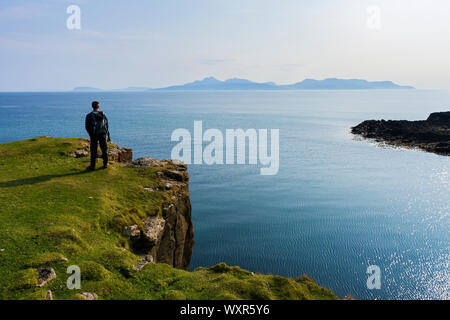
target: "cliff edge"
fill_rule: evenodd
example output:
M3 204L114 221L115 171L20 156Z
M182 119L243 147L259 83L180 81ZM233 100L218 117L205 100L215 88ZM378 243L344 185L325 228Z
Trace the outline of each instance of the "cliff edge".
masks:
M193 249L193 228L188 186L189 178L186 165L181 162L148 158L132 160L132 150L110 144L109 156L112 161L108 169L85 171L89 163L89 145L86 139L40 137L22 141L0 144L0 274L0 299L257 299L337 299L332 291L321 287L305 275L296 279L258 274L224 264L188 271ZM75 269L80 271L80 287L68 288L67 283Z

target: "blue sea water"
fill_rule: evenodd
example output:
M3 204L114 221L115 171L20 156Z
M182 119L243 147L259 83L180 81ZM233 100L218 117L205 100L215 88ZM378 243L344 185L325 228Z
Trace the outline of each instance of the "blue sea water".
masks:
M280 130L280 169L276 176L261 176L256 165L189 165L190 187L195 233L195 245L191 268L224 262L254 271L294 277L307 273L320 284L331 289L340 296L350 295L364 299L450 299L449 247L450 203L450 158L420 151L380 147L369 141L358 139L350 134L350 127L366 119L425 119L431 112L450 110L450 91L251 91L157 92L130 93L118 92L83 93L0 93L0 143L45 135L59 137L85 137L84 118L92 100L99 100L110 121L112 139L120 145L133 148L135 157L169 158L174 144L170 139L173 129L185 128L193 132L194 120L202 120L204 129L273 128ZM369 265L378 265L381 270L381 290L369 290L366 285L367 277L366 270Z

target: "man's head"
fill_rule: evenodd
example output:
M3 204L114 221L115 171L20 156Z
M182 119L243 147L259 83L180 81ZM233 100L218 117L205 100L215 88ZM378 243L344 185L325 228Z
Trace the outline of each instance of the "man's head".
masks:
M100 106L98 101L93 101L92 103L92 107L94 111L98 111Z

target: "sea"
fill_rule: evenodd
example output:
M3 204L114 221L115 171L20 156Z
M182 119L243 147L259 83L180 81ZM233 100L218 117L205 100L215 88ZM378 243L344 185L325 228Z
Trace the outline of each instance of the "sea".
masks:
M170 138L176 129L186 129L194 136L194 121L202 121L203 130L217 129L225 135L226 129L279 129L279 169L276 175L260 175L260 164L189 164L190 190L195 237L191 269L223 262L256 272L296 277L306 274L341 297L349 295L358 299L450 299L450 158L417 150L391 147L352 135L350 129L365 119L398 119L415 120L426 119L431 112L450 110L450 91L416 90L348 91L159 91L137 92L48 92L0 93L0 144L40 136L65 137L87 137L84 127L84 117L91 109L91 101L98 100L109 121L112 140L122 146L133 148L134 157L170 158L176 142ZM372 275L370 266L377 266L379 271ZM379 286L374 288L374 275Z

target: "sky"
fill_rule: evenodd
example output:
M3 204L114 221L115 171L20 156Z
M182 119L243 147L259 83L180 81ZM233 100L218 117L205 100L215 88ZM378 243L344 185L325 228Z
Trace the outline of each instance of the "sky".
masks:
M294 83L307 78L357 78L372 81L390 80L402 85L411 85L421 89L450 89L450 1L446 0L191 0L32 0L0 0L0 91L49 91L70 90L80 85L108 89L142 86L155 88L184 83L212 76L222 80L237 77L259 82L273 81L282 84ZM80 8L80 28L67 28L67 21L71 16L66 10L71 4Z

